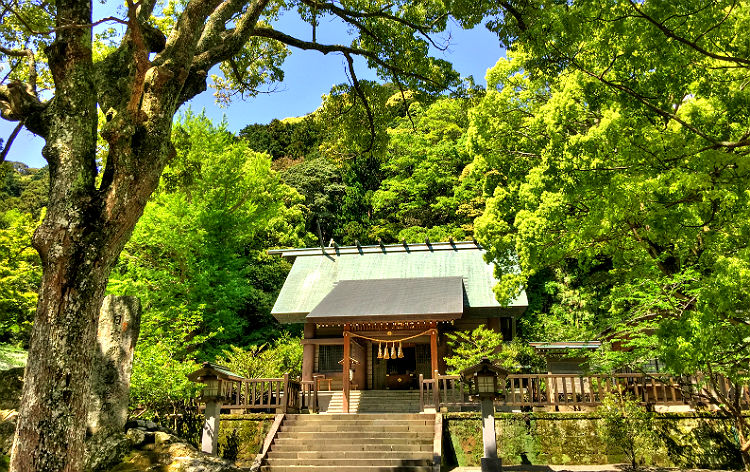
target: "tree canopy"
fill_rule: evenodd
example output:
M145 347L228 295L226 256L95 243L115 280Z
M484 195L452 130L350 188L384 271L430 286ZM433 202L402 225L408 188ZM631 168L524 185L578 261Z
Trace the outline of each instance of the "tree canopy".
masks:
M488 207L476 224L479 239L486 243L503 276L496 293L505 300L543 271L555 271L563 282L569 274L606 274L605 284L579 291L582 305L599 314L599 335L626 349L603 352L600 362L607 366L627 365L637 368L649 359L659 356L673 374L689 374L697 371L725 375L735 386L747 383L750 361L747 287L750 280L748 242L750 117L747 105L748 43L739 31L747 26L749 11L745 2L583 2L568 4L541 2L511 4L517 14L495 29L513 49L488 75L488 93L472 118L472 141L476 154L475 165L487 167ZM737 404L719 395L712 399L735 418L744 449L750 448L748 423L742 419ZM709 386L718 378L708 375Z
M362 57L380 76L406 89L436 93L458 80L449 63L429 56L429 45L442 46L432 36L446 29L451 14L444 2L344 2L244 0L126 1L126 17L100 20L125 25L124 34L93 37L93 6L91 0L64 0L59 2L31 1L4 9L0 16L0 54L11 70L0 82L0 116L44 138L43 156L50 168L50 190L46 215L32 242L40 255L43 271L29 356L29 369L13 449L11 470L79 471L82 465L87 379L96 332L97 317L108 278L175 149L171 141L173 118L179 107L212 85L221 100L255 94L260 86L282 78L281 64L288 47L342 55L348 64L353 96L364 105L369 124L375 121L354 67L354 56ZM270 25L281 15L296 15L310 26L311 38L296 37ZM316 34L326 20L342 22L353 34L337 43L319 43ZM216 65L222 74L208 76Z

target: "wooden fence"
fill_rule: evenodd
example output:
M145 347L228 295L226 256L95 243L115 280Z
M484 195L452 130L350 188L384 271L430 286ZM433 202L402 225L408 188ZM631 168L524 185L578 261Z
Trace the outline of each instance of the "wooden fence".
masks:
M317 389L313 382L302 382L292 379L286 374L281 378L263 378L232 380L223 380L220 385L223 410L266 411L273 411L281 413L296 412L306 408L312 411L317 411L318 400L317 395Z
M685 377L681 378L633 373L607 375L549 374L513 374L508 376L504 384L501 383L496 405L513 407L596 406L600 404L605 396L612 393L629 394L644 405L685 405L698 398L716 397L716 391L708 391L701 379L694 377ZM420 400L423 408L428 407L437 408L444 407L448 409L477 404L470 397L468 389L458 376L438 375L436 379L423 379L420 375ZM739 400L746 408L750 407L750 391L747 386L735 387L725 380L717 382L720 393L730 401Z

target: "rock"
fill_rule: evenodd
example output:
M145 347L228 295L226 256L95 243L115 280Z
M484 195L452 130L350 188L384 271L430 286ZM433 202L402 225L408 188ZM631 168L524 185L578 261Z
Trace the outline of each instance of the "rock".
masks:
M100 472L105 471L117 464L121 462L124 457L129 454L134 446L134 442L129 435L122 433L114 433L112 434L97 434L87 439L86 444L85 466L84 469L87 472Z
M107 295L104 300L100 312L97 337L97 347L92 364L91 381L91 388L88 417L88 428L92 434L122 432L127 420L129 395L133 356L139 331L141 307L137 297Z
M226 460L204 454L191 445L182 441L172 434L162 431L150 433L145 433L137 429L131 429L125 434L133 440L142 442L137 449L124 456L122 462L111 467L107 472L150 472L154 471L165 472L238 472L242 470Z
M133 445L133 447L139 447L146 443L147 439L146 433L139 429L133 428L126 431L126 436L129 438Z
M20 367L7 370L0 371L0 410L17 410L20 405L23 382L24 368Z
M154 435L154 441L156 445L166 445L174 443L179 441L179 439L172 435L168 433L160 431L157 431Z

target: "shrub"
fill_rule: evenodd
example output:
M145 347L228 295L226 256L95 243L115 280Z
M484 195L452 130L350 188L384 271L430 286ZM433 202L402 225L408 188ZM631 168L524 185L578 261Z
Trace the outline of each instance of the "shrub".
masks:
M644 462L644 458L656 449L655 443L657 439L652 427L652 415L648 412L630 395L611 394L604 397L601 405L597 410L601 417L599 428L605 442L611 447L622 452L629 461L633 469Z
M303 351L300 338L284 334L271 345L267 343L260 345L243 348L233 347L224 351L223 356L217 357L216 362L227 367L234 372L246 378L277 378L288 372L292 378L299 377L301 373L302 357Z

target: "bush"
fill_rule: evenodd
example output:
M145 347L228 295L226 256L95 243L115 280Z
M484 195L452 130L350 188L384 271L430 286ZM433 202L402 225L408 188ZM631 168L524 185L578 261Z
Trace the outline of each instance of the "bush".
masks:
M630 462L633 469L644 462L643 459L656 450L655 442L657 438L652 427L652 416L630 395L611 394L604 397L601 405L597 410L601 417L599 428L605 442L611 447L622 452Z
M278 378L287 373L293 378L301 376L302 355L303 351L300 338L284 333L272 346L267 343L257 346L252 346L245 348L233 347L224 351L223 356L217 357L216 362L227 367L234 372L246 378Z
M154 418L182 413L188 405L192 405L193 399L197 396L200 386L188 380L187 375L200 367L192 360L181 360L175 357L173 352L166 346L158 343L153 345L139 345L134 359L131 381L130 401L131 409L146 410L141 412L141 416Z

